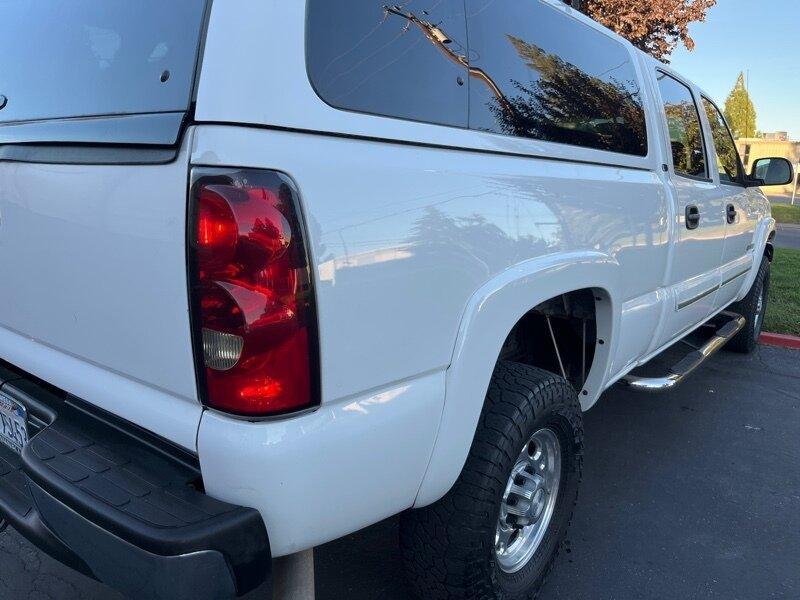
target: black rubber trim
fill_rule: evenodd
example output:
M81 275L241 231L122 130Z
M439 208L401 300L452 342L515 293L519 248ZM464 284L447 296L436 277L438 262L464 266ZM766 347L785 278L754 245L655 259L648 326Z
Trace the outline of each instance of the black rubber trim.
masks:
M99 165L141 165L166 164L175 160L178 153L178 147L163 147L73 144L52 143L54 144L12 144L0 145L0 162L18 162L44 164Z
M170 146L177 143L183 123L187 115L186 111L173 112L151 113L73 118L8 123L0 124L0 144L50 143L125 144Z
M13 528L34 545L56 560L90 577L95 576L86 563L61 541L57 538L43 521L36 507L28 486L28 480L23 471L20 456L4 446L0 444L0 514Z
M93 573L83 560L54 535L42 519L36 507L28 485L29 481L23 470L21 457L0 443L0 515L17 531L33 544L55 559L92 578ZM27 405L30 435L35 435L43 426L54 418L55 414L46 403L34 401ZM0 389L7 393L6 382L22 382L21 373L4 363L0 362Z
M737 325L734 320L730 320L720 327L717 332L716 335L723 338L729 338L737 332Z
M127 593L135 592L121 573L117 575L109 565L132 561L149 578L190 576L194 584L209 576L208 597L218 597L222 590L230 588L240 595L262 584L270 574L271 558L268 537L262 518L256 510L219 501L204 493L197 457L156 436L31 377L1 362L2 392L27 407L30 440L18 457L12 450L0 449L0 513L24 536L56 558ZM150 597L170 597L176 592L167 581L152 581ZM107 552L97 553L91 549L102 543ZM98 542L88 546L79 541L88 537ZM230 579L230 585L216 581L221 577Z
M206 551L174 556L161 556L152 554L126 542L88 521L43 491L35 484L30 481L29 486L36 504L46 516L53 529L68 546L85 558L97 579L110 584L131 599L188 600L230 598L236 596L236 587L225 559L218 551Z
M693 351L688 354L671 368L670 372L677 375L684 375L690 373L700 365L705 359L702 353L698 351Z

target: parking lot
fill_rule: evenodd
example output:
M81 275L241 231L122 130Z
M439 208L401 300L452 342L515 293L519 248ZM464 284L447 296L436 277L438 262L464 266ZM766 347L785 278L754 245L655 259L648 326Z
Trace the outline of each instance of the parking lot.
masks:
M583 486L567 543L541 596L543 600L563 599L692 598L759 599L800 597L800 352L762 346L750 357L721 352L679 389L664 396L636 396L616 387L607 392L596 407L586 414L586 456ZM408 598L402 582L396 539L398 521L391 519L316 550L318 599L393 600ZM64 600L120 598L103 586L74 573L35 550L11 530L0 536L0 598ZM256 591L247 598L263 596Z

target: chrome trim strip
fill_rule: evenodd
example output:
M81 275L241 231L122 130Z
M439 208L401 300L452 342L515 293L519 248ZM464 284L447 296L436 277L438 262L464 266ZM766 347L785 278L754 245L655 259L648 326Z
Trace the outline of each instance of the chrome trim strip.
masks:
M750 267L748 267L748 268L737 274L729 278L722 282L721 286L724 286L745 275L749 273L750 271Z
M722 325L705 345L693 352L680 362L665 376L649 378L628 375L621 379L622 383L634 391L653 393L667 391L676 387L709 358L715 354L746 325L746 320L743 316L729 312L719 313L730 319L726 324Z
M677 310L680 310L694 303L695 303L720 289L721 285L718 284L712 288L701 293L693 297L678 304Z

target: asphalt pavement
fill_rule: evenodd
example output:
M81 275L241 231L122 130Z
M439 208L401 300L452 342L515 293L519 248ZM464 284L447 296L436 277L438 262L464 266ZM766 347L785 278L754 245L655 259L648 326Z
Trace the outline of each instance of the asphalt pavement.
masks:
M542 593L540 600L706 598L735 599L800 598L800 352L763 346L750 356L721 352L677 390L661 396L641 396L614 386L585 417L586 447L584 479L573 523L556 565ZM397 544L397 518L393 518L316 550L318 600L401 600L409 597L403 583ZM105 587L65 568L31 547L12 530L0 535L0 599L115 600L121 598ZM247 596L248 600L266 596L262 590Z
M777 229L775 243L776 247L781 248L800 249L800 225L792 224L784 224L780 223L776 225Z
M778 248L800 249L800 225L778 223L775 243ZM789 204L791 201L791 195L770 195L769 198L773 204ZM795 203L800 205L800 201Z

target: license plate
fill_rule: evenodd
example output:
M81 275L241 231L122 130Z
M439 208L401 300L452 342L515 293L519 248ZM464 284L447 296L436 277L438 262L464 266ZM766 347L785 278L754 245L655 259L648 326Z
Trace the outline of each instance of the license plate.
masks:
M28 441L27 418L27 411L25 407L16 401L1 392L0 393L0 441L15 452L19 454Z

